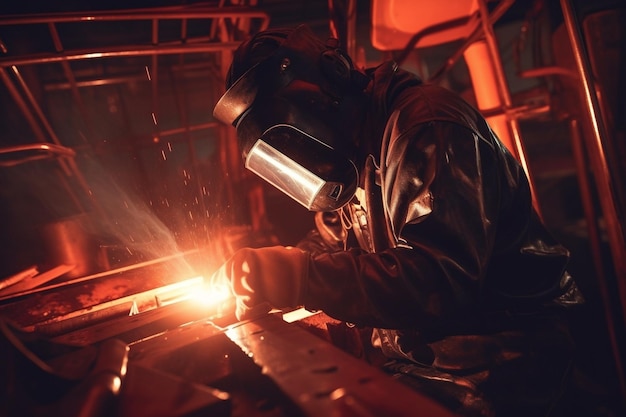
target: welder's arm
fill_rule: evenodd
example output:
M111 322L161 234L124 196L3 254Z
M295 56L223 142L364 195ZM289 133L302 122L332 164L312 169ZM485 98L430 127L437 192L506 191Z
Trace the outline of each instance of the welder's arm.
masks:
M468 129L449 123L430 123L414 127L390 142L382 168L383 196L396 235L408 244L371 254L356 250L323 254L313 257L309 269L305 306L311 309L319 309L338 319L368 326L394 328L422 328L436 325L461 317L479 303L483 284L482 280L491 255L501 194L498 186L502 172L497 170L493 151Z
M409 132L420 141L401 141L390 148L389 176L394 182L387 181L387 186L393 193L389 206L392 210L392 220L407 219L408 212L428 189L432 191L435 204L433 211L418 222L397 227L413 248L395 248L371 254L355 249L330 252L279 248L245 249L238 251L216 274L227 279L237 297L237 311L241 319L245 312L265 301L278 308L300 306L320 310L337 319L374 327L413 327L449 316L465 305L472 305L478 296L481 268L489 251L487 242L490 232L481 213L484 208L481 176L471 152L476 143L466 130L450 132L450 124L430 126L423 126L419 132ZM462 139L463 149L442 149L437 142L446 133ZM464 163L454 159L458 155Z

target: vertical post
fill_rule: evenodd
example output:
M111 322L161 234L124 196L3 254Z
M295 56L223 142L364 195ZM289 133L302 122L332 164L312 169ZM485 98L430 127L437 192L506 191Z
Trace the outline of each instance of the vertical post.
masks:
M565 24L572 48L577 69L580 76L584 98L583 105L587 111L592 131L592 137L586 137L586 145L589 155L604 219L613 262L621 306L621 320L623 324L626 320L626 249L623 220L619 216L624 214L625 208L618 198L616 187L620 180L612 175L607 156L610 139L601 111L600 103L597 95L598 87L592 73L591 63L587 53L581 28L581 22L571 0L560 0ZM626 402L626 376L623 367L623 354L618 348L615 354L617 358L616 366L622 366L618 371L622 395Z
M499 108L503 109L503 115L493 117L488 120L496 133L511 152L519 161L528 178L534 207L540 215L541 211L537 200L536 189L532 174L529 168L524 145L522 141L519 124L515 117L511 117L507 113L512 107L512 101L494 30L489 18L489 13L485 0L478 0L482 27L485 39L482 41L478 41L469 47L464 54L472 77L472 81L476 80L475 89L477 100L495 104L491 108Z

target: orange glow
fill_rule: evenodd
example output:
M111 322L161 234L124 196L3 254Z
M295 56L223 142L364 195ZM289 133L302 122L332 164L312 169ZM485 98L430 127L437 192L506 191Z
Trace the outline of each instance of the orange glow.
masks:
M204 284L196 288L190 288L189 299L193 300L203 307L207 308L220 307L234 297L230 289L227 285L217 284Z
M469 46L465 52L464 56L474 88L477 105L480 110L489 110L500 109L505 105L504 100L499 91L497 83L497 75L494 68L494 63L487 45L486 41L478 41ZM506 114L500 114L486 118L490 126L510 152L516 156L518 155L508 122Z
M456 21L458 19L468 18L478 11L478 0L457 0L422 2L416 2L412 0L373 0L372 5L372 25L371 38L373 46L381 51L402 50L415 34L437 26ZM467 37L474 27L473 20L469 20L464 24L455 25L424 35L415 47L426 47L440 44Z
M209 283L201 276L197 276L168 286L164 288L156 295L157 303L157 307L160 307L180 302L189 302L196 308L203 309L210 313L219 313L226 309L229 305L233 304L234 296L228 285Z

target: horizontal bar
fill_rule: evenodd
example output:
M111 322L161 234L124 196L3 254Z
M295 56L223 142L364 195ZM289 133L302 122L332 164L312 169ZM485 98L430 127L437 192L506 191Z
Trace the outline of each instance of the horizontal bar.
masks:
M63 13L55 13L5 16L0 18L0 25L13 25L74 22L105 21L138 20L146 20L161 19L165 20L180 19L202 19L235 18L262 19L266 26L269 22L269 17L266 12L234 7L220 7L218 8L204 8L184 9L178 8L164 9L136 9L124 11L87 11Z
M74 61L88 59L139 56L146 56L157 55L198 53L209 52L216 52L235 49L239 46L240 42L218 42L211 44L187 44L160 46L152 45L143 46L138 45L131 48L127 47L118 47L104 48L99 51L87 50L68 51L61 53L54 53L34 54L29 56L12 58L4 58L0 59L0 68L31 64L37 64L54 63L66 61Z
M418 416L441 417L452 417L456 415L426 395L411 388L363 360L350 355L332 344L296 325L287 323L273 314L253 321L241 323L226 330L226 335L246 353L262 370L294 403L307 417L350 416L356 417L377 416L414 417Z

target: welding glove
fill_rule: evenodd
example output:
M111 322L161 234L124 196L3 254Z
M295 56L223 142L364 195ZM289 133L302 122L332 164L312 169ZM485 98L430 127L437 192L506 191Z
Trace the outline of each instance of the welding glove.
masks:
M210 280L211 284L222 285L228 285L236 297L236 315L239 320L250 318L261 311L265 313L269 311L270 307L281 308L299 307L303 299L308 272L309 254L297 248L280 246L260 248L244 248L239 250L214 273Z

